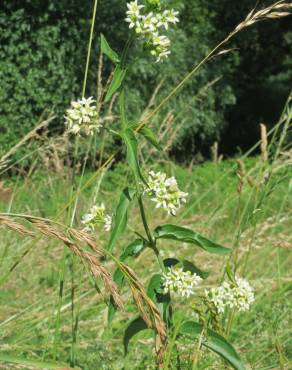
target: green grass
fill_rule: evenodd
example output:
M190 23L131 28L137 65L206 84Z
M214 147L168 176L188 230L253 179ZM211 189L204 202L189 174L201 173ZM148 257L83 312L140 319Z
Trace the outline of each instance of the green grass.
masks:
M267 183L263 182L265 167L259 158L246 158L245 163L246 170L259 186L253 188L245 181L241 198L237 192L238 180L235 161L231 160L215 163L207 162L189 169L168 163L159 168L177 177L181 189L190 193L188 202L174 221L170 216L167 221L162 211L153 211L153 203L147 202L146 208L151 229L163 222L181 223L229 247L236 248L238 252L238 271L247 277L256 289L256 301L250 311L236 316L231 333L231 341L240 353L246 365L253 369L288 369L292 360L291 329L292 284L291 263L292 190L289 184L291 177L291 168L287 167L275 172ZM43 368L50 368L52 363L70 363L72 337L71 280L72 259L69 253L63 254L63 246L52 239L44 237L33 240L0 227L0 256L2 284L0 295L0 362L4 364L4 368L16 368L21 363L24 369L37 368L38 364L29 361L48 362ZM152 337L150 333L141 333L130 343L130 353L124 359L122 341L124 324L135 315L135 307L127 290L123 291L127 303L125 311L117 313L111 327L106 326L107 311L106 294L97 280L101 293L97 290L82 264L75 260L74 268L75 300L74 316L78 313L79 325L75 354L76 362L75 366L85 370L104 369L154 369L154 357L151 349ZM11 179L5 185L14 188L13 202L0 201L0 212L24 213L54 219L70 198L69 171L63 175L49 174L37 171L24 180L17 178ZM130 173L120 164L108 171L80 196L76 213L77 227L81 227L80 219L90 206L96 193L97 202L104 202L110 211L116 206L120 192L127 182ZM171 242L158 244L164 257L173 257L178 254L192 261L204 270L213 272L204 285L211 285L222 277L226 258L209 255L195 248ZM150 252L146 251L130 264L146 286L151 273L159 271L159 267ZM59 299L59 281L62 267L64 267L64 293L61 305L59 341L55 347L57 310ZM223 363L205 351L198 365L199 369L225 369ZM182 369L191 369L191 353L195 345L185 340L181 345L183 365ZM138 217L138 210L135 203L131 210L129 221L130 228L143 232ZM185 317L193 316L192 307L194 301L190 298L186 308L177 300L175 305L182 309ZM116 255L134 236L130 229L114 251ZM100 244L105 246L108 236L101 230L97 237ZM87 172L81 180L84 184L92 174ZM67 217L66 211L59 221L66 223Z

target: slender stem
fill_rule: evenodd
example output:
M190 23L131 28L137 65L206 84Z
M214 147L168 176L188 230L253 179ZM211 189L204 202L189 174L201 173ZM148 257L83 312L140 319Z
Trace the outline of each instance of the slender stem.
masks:
M141 195L138 195L138 202L141 216L144 228L149 241L152 247L154 245L154 241L151 234L149 227L147 222L146 215Z
M90 57L91 53L91 49L93 37L94 28L95 24L96 13L98 0L94 0L94 5L92 19L90 33L88 46L87 51L87 56L85 70L83 85L82 92L82 97L84 97L85 96L87 80L89 67Z

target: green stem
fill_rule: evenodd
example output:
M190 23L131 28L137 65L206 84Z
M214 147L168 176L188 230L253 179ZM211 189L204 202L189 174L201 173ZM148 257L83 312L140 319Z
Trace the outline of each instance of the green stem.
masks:
M94 28L95 24L96 13L98 0L94 0L94 5L92 19L90 33L88 46L87 51L87 56L85 70L83 85L82 92L82 97L84 97L85 96L87 80L89 67L90 57L91 53L91 49L93 37Z
M230 315L229 318L227 326L226 335L227 340L229 336L230 335L231 329L233 322L235 314L235 312L236 311L232 310Z

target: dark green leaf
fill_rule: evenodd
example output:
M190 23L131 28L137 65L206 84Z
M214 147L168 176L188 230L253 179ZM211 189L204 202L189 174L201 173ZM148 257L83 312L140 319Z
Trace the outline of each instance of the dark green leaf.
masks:
M197 267L191 262L187 260L179 261L178 259L172 258L168 258L163 261L165 266L168 267L174 266L178 264L180 264L183 268L184 271L189 271L193 274L195 273L201 277L201 278L206 279L209 275L209 273L201 270Z
M101 34L101 48L102 52L110 58L110 60L114 62L115 63L119 63L120 61L120 59L118 55L109 45L105 37Z
M203 249L211 253L222 254L227 254L231 252L231 250L209 240L198 233L184 227L174 225L170 224L159 226L155 229L154 236L158 239L162 238L163 239L170 239L183 242L197 245Z
M147 293L148 297L155 302L157 302L156 292L157 293L163 293L162 288L162 276L159 274L154 274L151 278L148 286Z
M123 285L124 281L124 275L120 269L118 268L117 268L114 273L113 279L114 281L117 285L119 289L121 289ZM111 295L108 309L108 324L110 324L117 310L117 308L113 299Z
M120 257L120 261L124 262L128 257L136 257L145 249L146 245L144 240L140 239L136 239L136 240L127 246L123 251Z
M230 363L234 369L239 370L244 370L245 368L240 358L235 350L231 344L223 337L212 330L208 329L203 335L203 340L202 345L208 348L214 352L218 354ZM203 330L203 325L192 321L185 322L180 328L179 334L187 335L193 338L198 338L201 334Z
M201 277L202 279L206 279L209 275L209 273L203 271L197 267L191 262L186 260L183 260L182 263L184 272L185 271L189 271L193 274L195 273Z
M134 194L135 193L127 188L123 190L123 191L120 198L119 203L117 207L113 222L113 227L111 233L109 242L107 248L107 250L112 251L113 248L117 240L124 231L126 227L127 223L127 211Z
M177 259L173 258L168 258L163 261L165 267L169 267L174 266L179 263L181 262Z
M119 65L117 65L114 71L113 78L108 89L105 99L105 102L108 102L111 98L114 93L119 89L122 83L126 73L126 70L124 69Z
M134 336L141 331L144 330L148 329L147 325L141 317L139 317L130 322L125 331L123 341L125 353L126 355L128 351L128 347L129 343L133 336Z
M121 137L122 137L126 145L127 149L127 156L128 162L137 180L139 177L144 183L145 181L141 172L141 171L138 160L138 143L136 137L134 133L131 129L127 128L121 133Z
M144 241L140 239L137 239L126 247L122 253L120 257L120 261L123 262L128 258L131 257L137 257L144 249L146 245ZM117 268L114 273L114 277L113 278L119 289L121 289L123 285L124 281L124 276L122 272L119 268ZM109 324L112 320L117 310L117 308L111 296L108 309L108 322Z

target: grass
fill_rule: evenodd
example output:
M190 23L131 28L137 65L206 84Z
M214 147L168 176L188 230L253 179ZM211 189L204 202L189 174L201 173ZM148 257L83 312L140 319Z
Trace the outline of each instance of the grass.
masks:
M285 167L274 174L266 185L263 184L264 170L261 158L245 158L244 162L247 173L259 187L250 187L245 179L241 196L237 192L239 180L236 174L237 165L234 159L218 163L208 162L188 169L168 163L159 167L176 176L181 188L190 193L189 203L182 210L175 221L190 227L225 245L237 248L238 268L251 282L256 289L256 301L251 310L236 317L231 332L231 340L251 369L288 369L292 360L291 333L292 278L290 268L292 260L291 219L292 211L291 182L291 168ZM49 369L53 362L70 363L72 347L72 307L71 303L72 285L71 277L72 261L70 254L64 253L62 245L50 238L41 238L34 241L3 228L0 241L1 265L1 276L6 276L0 295L1 343L0 360L5 368L39 368L37 364L29 361L46 361ZM107 315L106 294L97 280L98 289L89 277L82 264L75 260L74 269L75 313L78 317L79 327L75 349L76 367L83 369L131 369L154 368L154 359L149 345L152 341L151 333L141 333L131 342L129 355L124 359L122 341L124 323L133 317L134 306L127 291L123 293L128 302L125 310L116 315L111 328L105 325ZM69 198L68 177L36 171L24 180L12 179L5 185L14 188L13 202L0 200L0 212L25 213L53 219ZM110 209L115 207L120 191L127 182L128 170L120 163L114 170L108 171L80 196L76 213L78 221L91 204L96 193L98 202L104 202ZM211 285L222 276L225 260L199 251L193 247L166 242L160 244L163 257L174 257L178 247L181 255L196 263L201 269L213 272L204 285ZM151 272L157 272L159 267L149 252L145 251L139 258L131 262L132 267L146 285ZM204 353L199 362L199 369L223 369L224 365L208 353ZM55 347L60 274L64 266L63 298L60 307L60 339ZM186 341L182 346L184 368L189 369L191 365L190 351L194 345ZM133 206L129 222L130 228L142 231L141 225L137 223L138 210ZM152 228L165 220L164 214L157 210L149 223ZM130 230L116 249L116 255L131 237ZM183 314L187 317L194 314L192 310L193 301L191 299ZM97 237L102 245L106 243L107 236L102 232ZM85 183L92 173L86 173L81 181ZM153 207L149 202L146 206L148 214ZM18 266L9 271L18 262Z

